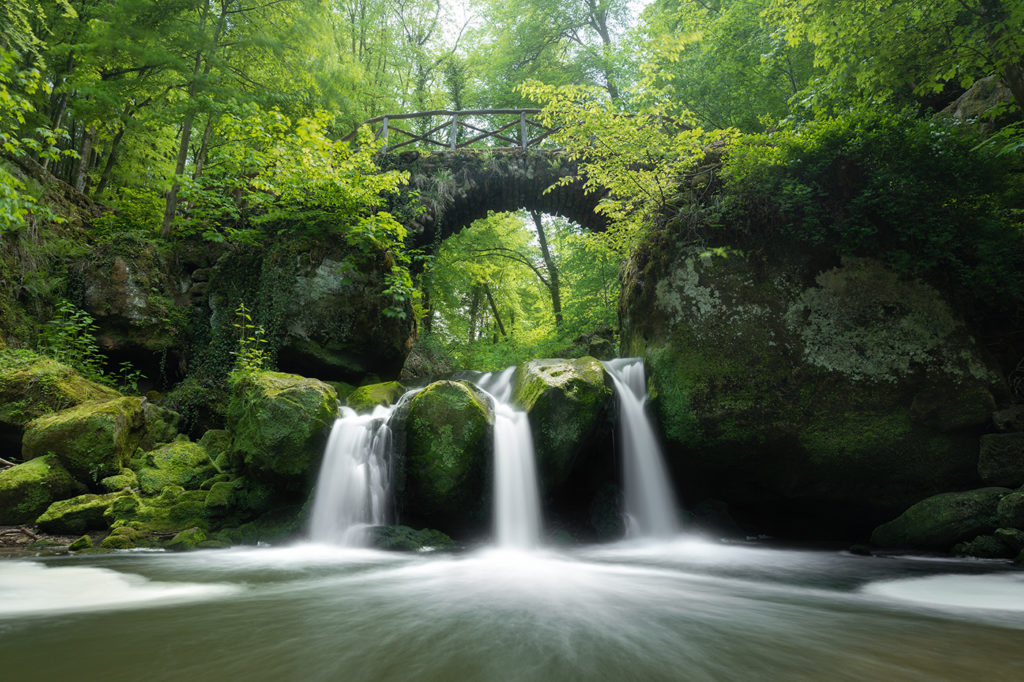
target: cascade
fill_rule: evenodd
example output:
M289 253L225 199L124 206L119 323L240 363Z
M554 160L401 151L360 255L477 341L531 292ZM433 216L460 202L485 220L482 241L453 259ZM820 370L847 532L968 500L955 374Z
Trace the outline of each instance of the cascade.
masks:
M494 437L494 498L493 513L496 543L500 548L515 549L530 549L539 545L541 524L539 497L532 434L526 413L511 405L512 377L516 368L511 367L499 373L486 373L475 379L474 383L491 396L495 414Z
M647 393L642 358L620 358L603 363L613 381L619 405L619 423L624 471L625 503L628 537L669 537L679 532L679 524L676 512L676 505L663 459L652 424L644 410Z
M343 407L331 430L316 487L311 517L310 536L313 542L357 547L366 545L366 530L368 526L389 524L393 518L393 503L391 489L392 436L389 421L398 405L388 407L377 406L369 415L359 415L351 408Z

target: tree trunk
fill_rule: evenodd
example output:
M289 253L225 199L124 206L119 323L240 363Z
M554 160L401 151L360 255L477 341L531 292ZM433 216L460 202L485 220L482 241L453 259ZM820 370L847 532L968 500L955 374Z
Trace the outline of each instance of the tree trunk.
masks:
M530 211L531 216L534 222L542 254L548 274L548 285L556 327L560 329L563 325L563 320L558 269L555 264L548 245L542 222L541 214L536 211Z
M118 148L127 127L122 123L110 144L110 148L104 168L102 172L100 181L92 195L93 197L101 195L108 185L111 173L116 161L116 156Z
M494 316L497 327L503 337L507 337L506 332L494 300L490 291L489 286L485 285L484 287L484 291L490 307Z
M91 159L92 159L92 144L95 133L95 129L92 125L83 130L83 135L81 145L79 149L79 157L74 179L73 186L77 191L84 193Z

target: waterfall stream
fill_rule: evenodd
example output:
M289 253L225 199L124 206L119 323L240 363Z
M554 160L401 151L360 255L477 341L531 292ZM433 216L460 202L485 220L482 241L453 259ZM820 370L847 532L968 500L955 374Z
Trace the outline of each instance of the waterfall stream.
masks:
M537 547L540 543L541 518L534 448L527 414L511 405L512 378L516 368L511 367L499 373L485 373L475 380L476 385L491 396L495 414L494 437L494 518L495 540L498 548L525 550Z
M619 423L624 471L625 503L628 536L667 538L680 532L676 504L663 458L653 426L644 409L647 394L643 362L641 358L620 358L603 363L613 380L619 405Z
M391 491L391 466L392 440L389 419L398 405L389 407L378 406L370 415L358 415L352 408L342 407L342 414L335 422L329 437L316 489L311 517L310 536L313 542L353 547L366 545L365 529L369 526L387 524L393 522L393 501Z

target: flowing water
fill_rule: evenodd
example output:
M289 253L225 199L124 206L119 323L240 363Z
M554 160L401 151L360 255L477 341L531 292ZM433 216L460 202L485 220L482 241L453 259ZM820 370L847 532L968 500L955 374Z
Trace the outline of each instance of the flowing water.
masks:
M511 405L512 378L516 368L511 367L499 373L487 373L476 378L475 384L492 397L495 415L494 436L494 504L493 508L495 541L499 548L526 550L536 548L540 544L541 520L535 457L530 426L526 413Z
M389 421L396 407L378 407L370 415L358 415L351 408L341 407L342 415L335 421L326 446L311 513L310 536L314 542L354 547L366 545L365 529L369 526L393 523L393 503L391 487L391 470L392 440Z
M621 449L624 472L624 503L627 520L627 534L632 537L670 538L680 532L675 500L653 426L644 409L647 392L642 358L620 358L603 363L613 380L619 407L618 427L621 433Z
M456 555L400 554L316 545L171 554L124 553L82 557L0 561L0 676L5 680L158 681L458 681L881 680L1024 680L1024 575L1004 563L866 557L838 554L678 541L602 546L563 552L488 551Z

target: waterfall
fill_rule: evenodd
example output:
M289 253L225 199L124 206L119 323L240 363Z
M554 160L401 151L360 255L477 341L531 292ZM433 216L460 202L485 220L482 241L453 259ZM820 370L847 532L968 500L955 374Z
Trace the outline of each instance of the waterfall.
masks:
M511 403L512 377L516 368L511 367L499 373L486 373L475 380L476 385L491 396L495 414L494 437L494 501L493 510L495 537L498 547L510 549L530 549L539 545L541 524L539 497L532 434L526 413L513 407Z
M663 459L652 424L643 409L647 396L643 362L641 358L620 358L603 363L613 380L619 406L619 428L622 434L621 439L624 470L625 504L628 537L669 537L679 533L676 505Z
M389 420L397 406L377 407L370 415L358 415L351 408L341 407L342 414L334 423L327 444L316 488L311 518L310 536L313 542L346 546L366 546L366 530L368 526L389 524L393 518L393 504L391 492L391 466L392 440Z

